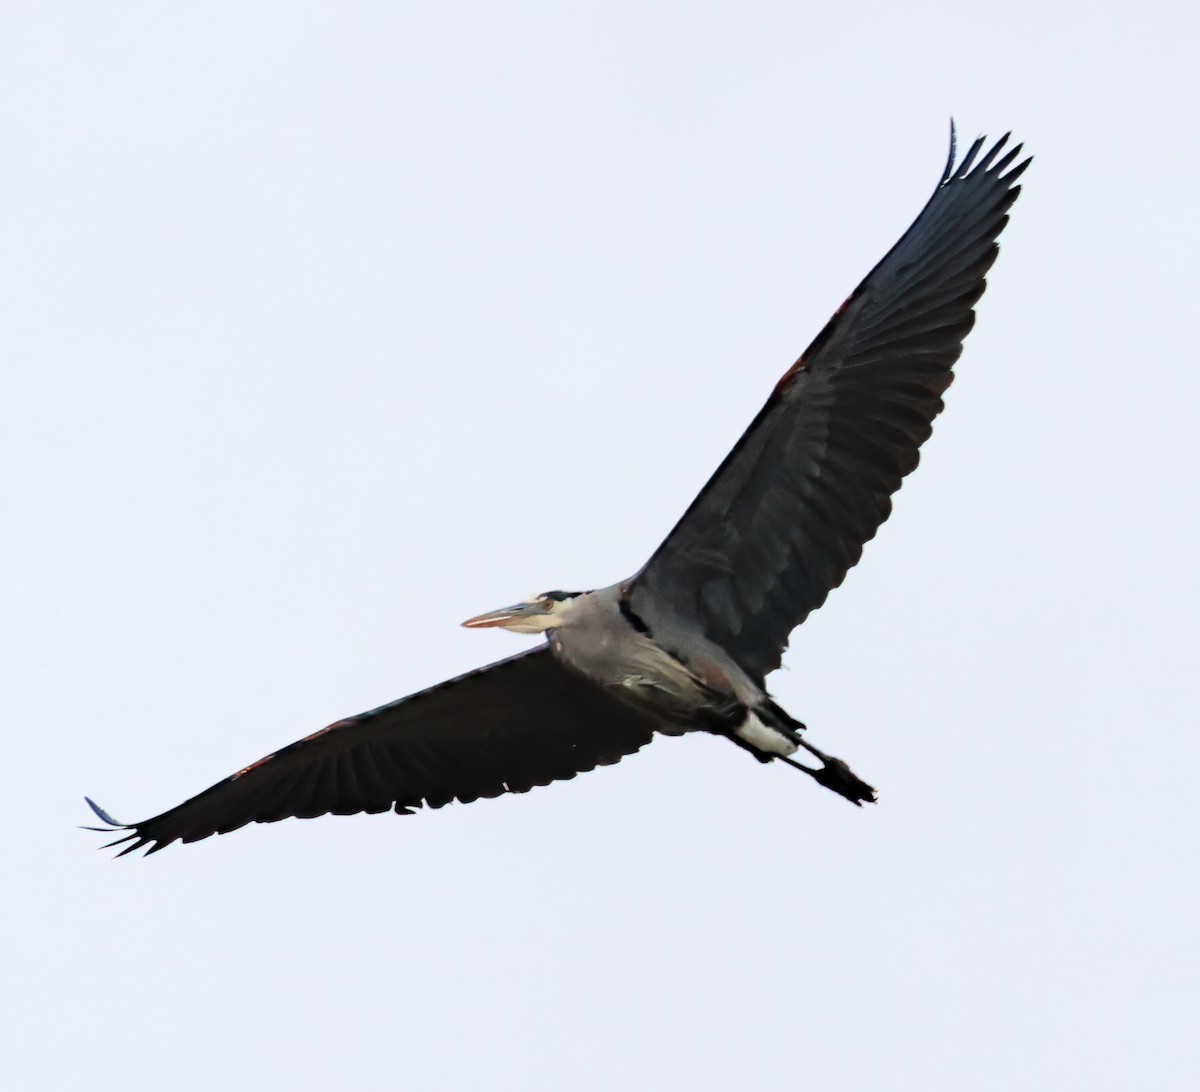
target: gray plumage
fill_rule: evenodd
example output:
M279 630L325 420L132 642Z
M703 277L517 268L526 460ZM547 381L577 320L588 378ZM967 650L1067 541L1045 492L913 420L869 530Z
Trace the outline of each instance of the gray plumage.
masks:
M144 822L123 826L88 801L127 852L147 845L151 853L177 840L189 842L256 822L334 813L408 811L529 789L616 761L649 742L655 732L705 731L726 737L762 761L784 760L858 805L876 794L844 764L807 743L803 726L778 706L765 689L765 677L779 666L790 633L838 586L886 517L903 478L915 468L974 317L1020 177L1030 163L1001 139L984 154L982 137L957 165L952 132L950 157L937 189L910 229L870 273L776 386L758 416L643 569L610 588L580 593L553 592L465 622L547 635L545 645L319 731L247 767L179 806ZM789 757L801 748L821 760L812 768Z

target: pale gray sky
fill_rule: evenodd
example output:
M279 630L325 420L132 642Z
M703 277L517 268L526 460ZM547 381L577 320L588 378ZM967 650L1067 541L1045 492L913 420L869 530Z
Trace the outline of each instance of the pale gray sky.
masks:
M0 14L0 337L3 460L5 925L0 1086L20 1090L379 1089L1190 1089L1197 1086L1196 489L1197 17L1189 6L684 4L12 4ZM772 689L818 740L881 789L880 805L860 812L787 769L764 769L718 739L664 740L619 766L524 796L416 815L288 822L115 863L83 832L85 791L126 820L148 817L300 734L522 647L517 637L456 629L459 619L544 587L598 586L635 570L678 516L793 358L917 213L942 169L950 113L966 137L1013 128L1036 155L935 438L861 567L800 632Z

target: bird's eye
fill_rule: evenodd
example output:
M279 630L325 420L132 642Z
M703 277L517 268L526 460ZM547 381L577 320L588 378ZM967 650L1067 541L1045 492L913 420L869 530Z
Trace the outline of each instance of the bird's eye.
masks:
M556 600L551 597L543 597L541 600L540 605L543 611L550 614L554 608Z

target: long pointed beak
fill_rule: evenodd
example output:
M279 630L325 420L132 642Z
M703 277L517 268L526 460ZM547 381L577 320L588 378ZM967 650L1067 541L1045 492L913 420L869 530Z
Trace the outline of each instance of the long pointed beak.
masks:
M531 605L526 603L520 603L472 617L460 624L465 628L476 628L501 627L512 621L520 618L530 613Z

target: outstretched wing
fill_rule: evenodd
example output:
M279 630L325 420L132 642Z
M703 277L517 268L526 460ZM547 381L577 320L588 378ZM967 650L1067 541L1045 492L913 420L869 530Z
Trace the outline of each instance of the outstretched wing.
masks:
M1020 189L1015 183L1031 160L1016 163L1020 145L1001 156L1007 135L979 159L984 140L979 138L956 167L953 129L950 156L937 190L909 230L857 288L777 386L762 410L661 546L631 583L630 606L655 632L697 626L758 680L779 666L789 633L838 586L891 510L891 496L918 463L918 449L929 435L985 285L985 275L998 254L997 240Z
M178 840L192 842L255 822L274 822L285 818L389 811L405 814L422 805L437 808L456 800L464 803L509 792L520 792L618 761L651 741L655 724L559 664L544 645L363 714L333 724L254 763L163 814L129 825L119 824L88 800L108 828L129 832L109 845L128 843L121 855L148 845L153 853Z

